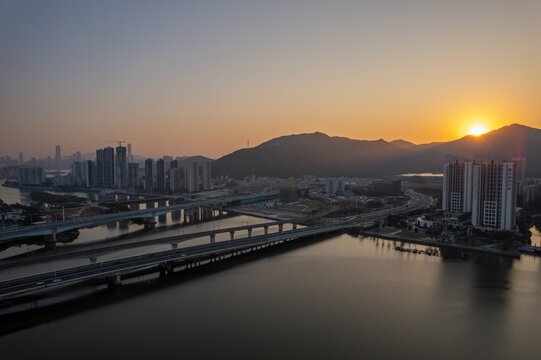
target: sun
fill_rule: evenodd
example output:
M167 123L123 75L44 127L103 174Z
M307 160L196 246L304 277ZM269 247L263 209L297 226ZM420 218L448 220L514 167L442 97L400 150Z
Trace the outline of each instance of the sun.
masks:
M479 136L487 132L488 132L488 130L486 126L481 124L475 124L471 126L468 131L468 135Z

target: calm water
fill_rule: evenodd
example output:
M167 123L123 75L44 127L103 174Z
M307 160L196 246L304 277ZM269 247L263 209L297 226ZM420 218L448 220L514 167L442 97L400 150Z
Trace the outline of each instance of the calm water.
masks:
M202 268L148 285L139 285L95 295L74 313L13 333L0 337L0 350L3 359L27 359L31 358L70 359L123 358L136 359L163 358L295 358L432 359L538 359L541 352L538 329L541 322L541 292L540 259L523 256L521 260L485 257L459 261L395 251L393 242L340 235L286 251L217 265L219 271Z
M16 203L27 204L29 201L28 196L30 192L20 190L18 189L1 186L6 180L4 179L0 179L0 199L8 204L12 204Z
M27 359L31 358L70 359L122 358L139 359L171 357L204 358L354 358L377 359L399 358L484 359L539 359L541 345L538 340L538 326L541 322L541 275L541 259L527 256L514 260L485 256L459 261L395 251L393 242L340 235L281 252L272 252L178 274L164 281L125 287L92 296L83 301L55 309L52 316L43 315L26 329L0 336L0 354L2 359ZM68 246L131 233L130 238L143 239L264 221L248 217L237 217L180 228L169 227L153 232L135 233L141 226L121 224L82 230L80 238ZM18 190L0 187L0 198L8 202L25 201ZM158 222L164 227L180 222L169 215ZM532 242L539 242L539 233L535 233Z

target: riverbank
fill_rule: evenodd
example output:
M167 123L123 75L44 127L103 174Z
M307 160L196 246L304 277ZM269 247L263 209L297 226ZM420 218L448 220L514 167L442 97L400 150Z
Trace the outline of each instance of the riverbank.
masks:
M390 234L388 234L372 231L358 230L359 234L364 236L375 237L383 239L405 242L429 246L436 246L441 248L445 248L479 253L483 253L505 257L520 258L520 253L516 252L497 250L496 249L478 246L470 246L453 243L449 243L432 240L414 238Z

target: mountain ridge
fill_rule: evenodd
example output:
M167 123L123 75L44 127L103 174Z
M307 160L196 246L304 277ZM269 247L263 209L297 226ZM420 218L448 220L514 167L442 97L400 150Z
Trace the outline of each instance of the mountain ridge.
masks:
M520 157L527 157L527 176L541 176L541 130L518 124L511 124L479 136L468 135L448 142L436 142L418 145L402 139L390 141L380 140L362 140L328 135L320 132L286 135L268 140L255 147L237 150L214 161L212 170L215 175L229 175L235 177L240 177L253 175L279 177L300 176L310 174L320 176L366 176L381 177L413 172L441 172L443 164L452 157L499 157L509 159Z

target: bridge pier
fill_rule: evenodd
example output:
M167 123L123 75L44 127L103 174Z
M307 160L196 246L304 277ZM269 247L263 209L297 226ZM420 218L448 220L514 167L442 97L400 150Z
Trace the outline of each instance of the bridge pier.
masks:
M166 263L160 265L160 267L164 269L166 274L170 274L174 273L174 267L173 262L170 261Z
M248 228L248 237L251 238L252 236L252 228Z
M215 243L215 239L216 235L215 234L211 234L210 237L210 241L211 243Z
M144 229L154 229L156 224L156 223L153 217L151 218L145 218L144 221Z
M57 228L52 228L51 231L51 235L47 240L45 243L45 246L50 249L54 249L56 248L57 240L56 233L57 235Z
M118 273L107 278L107 281L110 288L122 286L122 281L120 276Z
M207 208L205 207L201 207L201 220L204 221L207 219Z
M234 240L234 231L230 231L230 240Z
M178 245L177 243L173 242L172 244L171 242L172 249L177 249Z
M279 227L279 231L280 233L283 232L283 224L279 224L278 227Z
M294 231L295 230L297 229L297 223L293 223L292 226Z
M267 235L268 233L268 226L264 226L264 234Z

